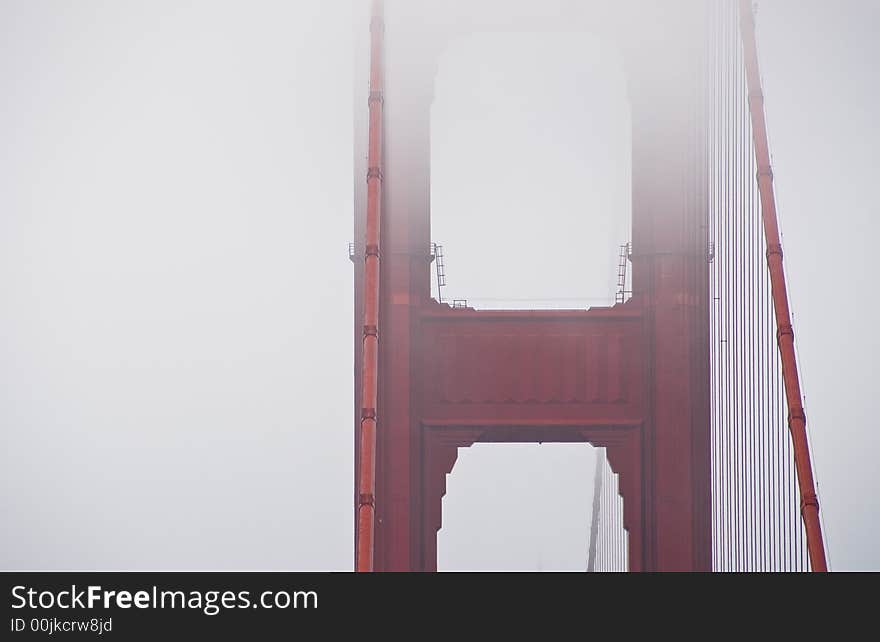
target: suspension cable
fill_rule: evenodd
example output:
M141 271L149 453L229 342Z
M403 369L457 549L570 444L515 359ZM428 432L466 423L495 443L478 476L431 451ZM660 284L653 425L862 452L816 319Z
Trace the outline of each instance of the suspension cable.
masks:
M374 0L371 17L371 55L369 109L369 135L367 185L367 202L364 265L363 349L359 459L356 553L356 570L361 573L374 571L375 509L376 432L377 428L379 296L381 198L382 194L383 86L382 52L384 27L381 0Z
M742 39L754 149L757 162L757 179L766 244L766 253L777 331L777 343L781 358L783 383L788 409L788 424L794 451L794 461L800 496L801 515L805 526L808 554L812 570L818 572L828 571L819 515L819 505L814 483L809 448L806 435L806 420L801 399L800 385L794 348L794 340L785 281L767 137L762 91L758 65L754 18L750 0L739 0Z

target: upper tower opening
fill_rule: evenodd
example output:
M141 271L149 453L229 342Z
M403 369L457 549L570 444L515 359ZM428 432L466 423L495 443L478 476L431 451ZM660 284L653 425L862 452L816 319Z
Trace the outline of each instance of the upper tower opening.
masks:
M625 76L616 49L601 39L582 33L492 33L475 34L452 41L439 60L431 117L431 239L444 245L448 284L444 289L444 300L465 299L475 308L578 308L613 304L616 297L619 247L631 239L631 128Z

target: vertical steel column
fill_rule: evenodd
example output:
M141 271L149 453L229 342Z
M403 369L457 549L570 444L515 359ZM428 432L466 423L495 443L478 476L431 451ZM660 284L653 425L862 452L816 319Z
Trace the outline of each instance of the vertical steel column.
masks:
M711 525L708 300L709 295L707 251L708 202L703 171L706 124L699 118L705 99L702 84L704 53L704 17L709 5L701 0L685 0L673 3L646 3L640 16L641 36L626 40L632 127L632 304L643 309L646 395L643 477L647 492L642 570L654 572L706 572L711 570Z
M740 0L741 33L743 45L754 146L758 170L757 178L766 244L766 252L777 330L777 342L782 362L783 382L788 408L788 424L793 444L796 471L800 495L800 508L805 527L808 551L812 570L818 572L828 571L819 515L819 505L815 489L806 430L806 420L802 402L783 264L770 162L761 84L758 65L754 18L750 0Z
M356 571L361 572L372 572L375 535L375 489L378 380L379 280L380 262L380 227L382 194L383 90L382 55L384 29L381 0L374 0L371 19L371 56L369 110L369 137L367 183L367 201L364 264L363 348L361 406L356 553Z

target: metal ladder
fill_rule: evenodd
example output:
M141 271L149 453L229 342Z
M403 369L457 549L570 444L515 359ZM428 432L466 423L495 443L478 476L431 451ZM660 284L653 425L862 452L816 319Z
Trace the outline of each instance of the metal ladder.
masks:
M431 260L435 262L436 275L437 281L438 302L443 303L442 292L442 287L446 285L446 279L444 258L442 245L435 243L431 244L430 254Z
M618 268L618 275L616 299L616 303L624 303L632 292L626 289L626 283L627 265L631 255L631 244L629 242L620 246L620 250Z

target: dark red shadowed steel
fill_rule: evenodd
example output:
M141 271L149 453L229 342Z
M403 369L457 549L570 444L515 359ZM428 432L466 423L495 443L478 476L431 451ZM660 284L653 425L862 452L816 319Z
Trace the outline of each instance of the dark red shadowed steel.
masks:
M562 310L484 310L444 304L431 293L431 108L440 60L453 39L485 27L479 14L468 20L430 20L408 0L371 6L370 65L361 56L357 66L370 69L369 111L355 111L355 343L355 568L359 571L435 571L446 484L460 450L478 443L589 443L602 450L587 566L593 570L675 571L807 569L827 570L806 438L776 218L751 11L746 2L683 0L673 9L649 1L639 5L637 30L629 19L604 21L589 2L564 20L574 30L599 34L618 44L627 87L631 136L631 297L614 305ZM502 16L504 29L533 28L535 15L525 10ZM791 441L784 433L786 403ZM358 103L364 82L355 76ZM560 16L544 15L550 28Z
M367 203L364 263L363 352L362 371L357 522L356 566L357 572L371 572L374 568L375 491L378 371L380 228L382 192L383 94L382 53L383 41L382 0L375 0L372 7L371 28L371 54L369 112L369 135L367 185Z
M741 28L754 146L758 170L757 178L767 250L766 252L777 331L777 342L781 358L784 388L788 409L788 424L792 439L800 498L801 513L805 527L808 553L812 570L818 572L828 571L819 514L819 505L814 484L809 447L806 432L806 419L801 400L801 395L784 271L767 137L762 91L758 65L754 18L750 0L740 0Z

